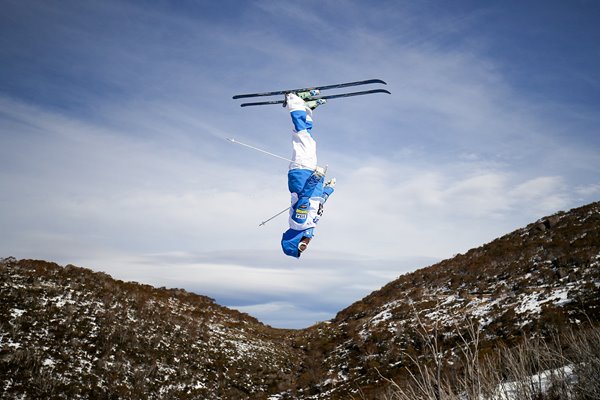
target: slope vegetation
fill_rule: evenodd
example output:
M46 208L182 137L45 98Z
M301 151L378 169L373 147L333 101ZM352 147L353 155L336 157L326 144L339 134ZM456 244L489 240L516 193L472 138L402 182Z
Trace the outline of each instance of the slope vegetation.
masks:
M211 399L248 398L278 390L291 382L300 359L297 351L287 343L286 331L270 329L249 316L217 305L212 299L178 290L156 289L146 285L116 281L107 275L72 266L61 267L55 264L39 261L6 259L1 263L0 284L1 295L0 310L0 398L19 398L24 393L28 398L143 399Z
M0 260L0 397L10 399L281 399L316 399L381 398L390 379L401 384L417 358L427 363L428 348L434 343L447 368L461 369L458 348L477 337L478 351L485 355L501 343L513 346L527 337L554 337L567 327L576 328L600 323L600 202L547 217L480 247L427 268L406 274L342 311L333 320L298 331L274 329L245 314L217 305L212 299L183 291L114 280L108 275L69 265L65 267L43 261L6 259Z

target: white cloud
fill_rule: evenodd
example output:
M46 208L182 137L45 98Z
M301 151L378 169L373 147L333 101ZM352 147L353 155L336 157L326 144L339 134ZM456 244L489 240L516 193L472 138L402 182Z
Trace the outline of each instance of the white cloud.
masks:
M222 22L201 16L113 2L50 9L42 4L20 8L16 18L25 18L32 39L11 50L15 57L29 56L29 77L15 73L7 78L23 84L25 96L0 94L0 216L0 254L35 257L111 270L118 278L185 287L227 298L233 292L243 293L245 300L231 303L284 320L287 311L312 320L322 314L302 302L312 297L328 310L349 304L403 272L481 244L544 215L598 199L600 161L595 140L598 112L562 102L560 98L534 102L522 88L511 86L508 72L492 59L484 38L475 43L467 37L472 23L485 16L485 10L428 19L410 5L391 2L377 8L358 3L302 5L266 1L243 6L243 18ZM286 188L286 163L231 145L223 137L231 136L284 156L289 152L289 120L281 107L241 108L229 97L240 92L371 78L385 78L393 95L374 95L332 102L314 112L321 159L338 178L338 188L328 204L310 251L299 261L287 258L280 253L279 238L286 226L285 215L258 229L257 224L285 207L289 200ZM309 31L298 25L297 10L302 9L301 21L312 21ZM42 53L34 39L46 36L47 51ZM338 18L332 22L327 14L334 12Z
M239 306L232 305L238 310L249 314L257 318L261 321L269 321L269 324L277 327L298 328L306 328L306 321L310 321L311 324L331 319L331 313L322 311L307 309L299 307L292 303L286 302L272 302L260 304Z
M575 188L576 194L582 198L589 198L600 195L600 183L591 183L593 184L579 186Z

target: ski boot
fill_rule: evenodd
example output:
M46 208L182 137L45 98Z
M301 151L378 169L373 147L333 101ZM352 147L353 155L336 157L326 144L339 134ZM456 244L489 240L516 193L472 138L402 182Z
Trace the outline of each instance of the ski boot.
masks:
M304 92L299 92L298 91L297 96L304 100L307 107L312 110L316 109L318 106L326 103L326 99L314 99L314 97L320 95L320 91L317 89L316 89Z
M298 97L306 102L313 100L313 96L318 96L321 92L317 89L313 89L315 90L311 90L302 92L293 93ZM287 97L288 93L284 94L284 100L282 105L283 107L287 107L287 103L288 99ZM292 93L294 92L289 92Z
M325 176L326 175L327 167L322 167L318 166L314 168L313 174L319 178L321 178Z
M326 104L326 99L316 99L314 100L306 101L305 103L306 107L310 108L312 110L316 109L317 107L321 105Z
M320 91L317 89L316 89L308 91L295 93L297 94L297 96L306 101L312 100L313 98L314 97L320 95Z

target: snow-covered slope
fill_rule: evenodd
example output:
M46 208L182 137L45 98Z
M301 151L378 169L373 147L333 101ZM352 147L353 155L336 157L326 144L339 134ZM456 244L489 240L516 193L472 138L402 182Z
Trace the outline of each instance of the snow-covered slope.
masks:
M299 357L296 351L284 343L284 331L276 331L261 324L252 317L217 305L211 299L178 290L156 289L146 285L116 281L105 274L71 266L64 267L40 261L6 259L2 261L0 273L0 398L21 398L21 394L28 394L27 398L122 398L207 399L250 398L276 390L292 381Z
M461 340L459 334L469 336L468 327L481 330L481 349L484 353L501 342L516 343L523 336L548 336L568 326L578 326L600 321L600 202L545 218L483 246L430 267L402 276L339 313L333 321L314 328L309 341L322 343L322 373L319 389L322 394L314 398L342 398L351 394L357 396L359 386L365 394L371 386L378 392L385 378L401 379L411 361L408 356L419 357L424 351L423 335L436 336L445 359L450 361L457 356L456 346Z
M423 357L426 337L435 337L448 366L452 364L461 335L468 336L469 328L481 329L481 351L487 352L499 343L516 343L524 336L549 336L566 327L600 322L600 203L593 204L547 217L465 254L403 276L337 314L333 320L299 331L271 329L250 316L216 305L212 299L178 290L157 289L146 285L116 281L104 274L72 266L63 267L42 261L5 259L0 261L0 398L15 399L44 398L69 399L105 398L184 399L317 399L380 398L386 377L401 382L411 358Z

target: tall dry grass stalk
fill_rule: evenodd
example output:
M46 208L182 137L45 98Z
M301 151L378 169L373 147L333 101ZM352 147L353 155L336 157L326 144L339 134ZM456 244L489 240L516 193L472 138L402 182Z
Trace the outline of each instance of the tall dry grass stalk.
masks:
M407 369L410 378L401 384L385 378L390 387L381 398L385 400L593 400L600 400L600 328L592 327L556 335L550 339L526 339L512 348L502 346L485 358L480 357L480 328L473 322L466 322L466 330L455 326L460 341L455 353L459 354L460 361L449 369L447 360L443 359L444 349L439 341L435 326L428 331L418 318L421 339L425 342L425 354L415 357L407 354L413 365Z

